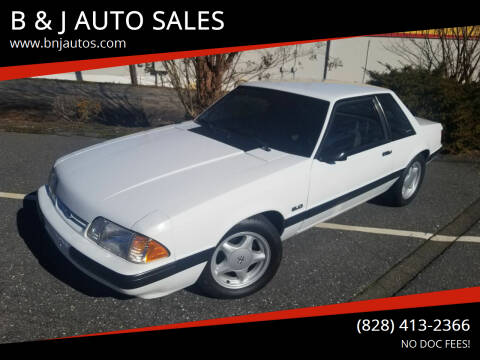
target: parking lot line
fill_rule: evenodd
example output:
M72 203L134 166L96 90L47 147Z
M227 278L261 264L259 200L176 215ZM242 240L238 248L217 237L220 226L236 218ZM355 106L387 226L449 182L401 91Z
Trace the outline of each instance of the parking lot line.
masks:
M469 242L480 243L480 236L462 236L456 241L465 242Z
M12 193L4 192L0 192L0 198L5 198L14 199L23 200L28 195L24 194Z
M370 233L373 234L390 235L394 236L411 237L423 239L438 242L451 242L455 240L461 242L471 242L480 243L480 236L461 236L457 238L457 236L439 235L435 235L431 233L427 233L404 230L400 230L384 228L380 228L357 226L347 225L332 223L319 223L314 227L325 229L339 230Z
M367 227L338 224L330 223L320 223L315 226L318 228L337 230L353 231L358 232L363 232L377 234L389 235L398 236L419 238L424 239L430 239L433 235L432 233L416 232L415 231L401 230L382 228Z

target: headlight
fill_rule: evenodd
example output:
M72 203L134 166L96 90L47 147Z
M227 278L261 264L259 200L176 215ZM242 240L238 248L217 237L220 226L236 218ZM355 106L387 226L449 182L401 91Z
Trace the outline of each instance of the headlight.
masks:
M101 246L114 254L134 263L147 263L157 259L167 257L170 255L168 250L164 246L152 239L122 227L102 217L97 217L92 223L87 232L87 236Z
M55 171L53 167L49 175L47 187L48 193L53 203L57 202L56 201L56 190L58 182L58 179Z

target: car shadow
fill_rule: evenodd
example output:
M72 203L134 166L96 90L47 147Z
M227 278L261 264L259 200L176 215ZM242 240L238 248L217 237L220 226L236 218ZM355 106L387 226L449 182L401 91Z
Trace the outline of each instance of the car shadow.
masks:
M42 267L52 275L67 285L84 294L91 297L112 297L121 300L125 300L133 297L126 295L117 292L104 285L85 274L74 266L57 248L50 238L44 228L40 217L37 211L37 204L36 191L27 195L23 201L23 206L17 213L17 226L19 234L29 249Z
M380 206L384 206L391 207L391 204L389 203L387 198L380 196L377 197L372 199L367 202L367 203Z

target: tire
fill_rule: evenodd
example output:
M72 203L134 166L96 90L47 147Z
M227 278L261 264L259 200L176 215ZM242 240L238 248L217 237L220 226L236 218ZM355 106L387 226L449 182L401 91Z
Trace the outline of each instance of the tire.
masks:
M264 287L274 276L279 266L282 256L282 246L278 230L263 216L259 215L242 221L231 229L219 242L212 256L205 267L197 283L198 288L206 295L217 298L238 298L250 295Z
M398 207L407 205L412 202L418 193L424 178L426 168L425 158L423 155L419 154L410 162L403 172L402 175L386 193L387 201L393 206L398 206Z

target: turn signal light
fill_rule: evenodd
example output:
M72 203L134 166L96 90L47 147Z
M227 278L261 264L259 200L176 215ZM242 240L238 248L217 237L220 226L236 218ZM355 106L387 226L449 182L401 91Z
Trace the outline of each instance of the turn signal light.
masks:
M147 263L157 259L169 256L169 252L166 248L156 241L141 235L136 235L132 240L129 254L130 260L138 263L140 262Z

